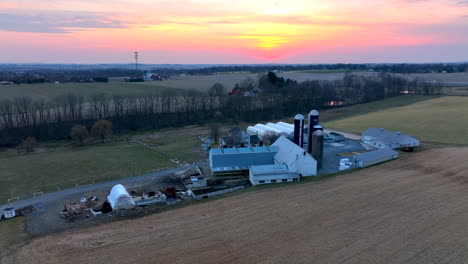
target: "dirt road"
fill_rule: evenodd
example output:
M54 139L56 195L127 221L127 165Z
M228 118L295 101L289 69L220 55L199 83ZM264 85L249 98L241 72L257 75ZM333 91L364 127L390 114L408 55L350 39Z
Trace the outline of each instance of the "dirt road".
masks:
M211 201L142 218L117 222L36 239L18 251L16 257L17 263L241 263L450 263L468 263L468 166L468 148L441 148L412 154L400 159L324 181L251 192L223 199Z

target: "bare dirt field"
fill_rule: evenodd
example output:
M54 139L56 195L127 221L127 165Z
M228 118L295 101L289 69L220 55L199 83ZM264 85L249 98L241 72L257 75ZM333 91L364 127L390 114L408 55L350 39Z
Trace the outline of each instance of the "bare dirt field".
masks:
M324 181L257 190L226 198L214 200L137 219L117 222L85 229L66 232L36 239L16 252L16 263L212 263L467 263L468 259L468 203L467 148L439 148L412 154L378 166L341 175Z

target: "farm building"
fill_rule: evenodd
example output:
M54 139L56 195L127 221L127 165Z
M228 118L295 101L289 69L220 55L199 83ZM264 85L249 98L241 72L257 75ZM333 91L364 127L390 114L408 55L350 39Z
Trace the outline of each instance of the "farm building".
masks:
M372 151L359 154L353 157L353 160L356 167L363 168L390 160L398 158L398 153L395 151L389 148L385 148L383 149L379 149Z
M278 152L275 156L275 164L286 164L290 172L298 173L301 176L313 176L317 175L317 163L315 159L308 153L302 148L297 145L282 135L272 146L278 148Z
M278 147L271 146L273 147L262 147L240 148L212 149L210 151L209 158L210 168L215 176L238 174L246 175L248 172L251 166L260 165L270 165L274 164L274 158L278 151Z
M107 199L111 206L113 210L124 209L129 209L135 207L135 203L133 199L128 192L124 186L120 184L118 184L113 187Z
M221 148L243 147L256 147L260 145L260 141L257 135L251 135L246 132L242 130L238 127L235 127L230 130L229 135L222 138L221 137L220 144Z
M369 128L362 133L362 142L370 149L379 149L388 148L392 149L403 148L412 148L417 147L421 144L419 140L406 134L398 132L389 131L382 128Z
M300 178L298 173L290 172L286 164L277 164L275 165L268 165L252 166L249 171L249 179L252 185L257 185L261 184L276 183L298 181Z

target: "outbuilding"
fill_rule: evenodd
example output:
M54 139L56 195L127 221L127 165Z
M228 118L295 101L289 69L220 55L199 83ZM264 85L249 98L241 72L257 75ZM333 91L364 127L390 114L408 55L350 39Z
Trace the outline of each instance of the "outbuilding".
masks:
M283 136L281 136L272 146L278 148L278 152L275 156L275 164L286 164L290 172L298 173L299 175L304 177L317 175L317 161L308 153L302 148L297 145L290 140Z
M420 146L420 141L412 136L399 132L400 131L395 132L386 130L383 128L369 128L362 133L362 141L368 149L379 149L388 148L392 149L405 148L412 148Z
M229 175L243 175L247 176L251 166L262 165L273 165L275 156L278 152L278 147L271 146L273 147L262 147L240 148L210 149L209 157L210 167L214 176Z
M383 148L385 149L379 149L359 154L353 157L353 159L355 166L361 168L366 167L380 163L390 160L398 158L398 154L397 152L393 150L388 148Z
M107 199L111 206L113 210L124 209L130 209L134 207L135 207L135 203L133 199L128 192L124 186L120 184L118 184L113 187Z
M274 165L270 165L252 166L249 171L249 179L252 185L287 182L298 181L300 178L298 173L290 172L288 169L287 165L283 164L278 164Z

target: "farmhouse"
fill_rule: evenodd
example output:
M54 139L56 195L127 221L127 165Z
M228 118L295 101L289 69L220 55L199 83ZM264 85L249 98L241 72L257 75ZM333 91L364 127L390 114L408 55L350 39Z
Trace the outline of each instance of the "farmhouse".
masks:
M276 164L286 164L290 172L298 173L301 176L313 176L317 175L317 161L308 153L302 148L297 145L282 135L272 146L278 148L278 152L274 158Z
M289 171L287 165L283 164L277 164L275 165L271 165L251 166L249 173L249 179L252 185L257 185L261 184L274 183L288 182L297 181L300 179L299 174L295 173Z
M383 128L369 128L362 133L362 141L368 149L380 149L387 148L391 149L406 148L412 148L417 147L421 144L419 140L406 134L399 132L394 132L386 130Z
M230 130L229 135L229 136L222 137L220 141L220 147L223 148L242 147L240 148L249 147L256 147L260 145L260 140L258 136L256 135L251 135L246 132L242 130L238 127L235 127Z
M363 168L390 160L398 158L398 153L395 151L389 148L382 148L384 149L379 149L372 151L359 154L353 157L353 160L356 167Z

